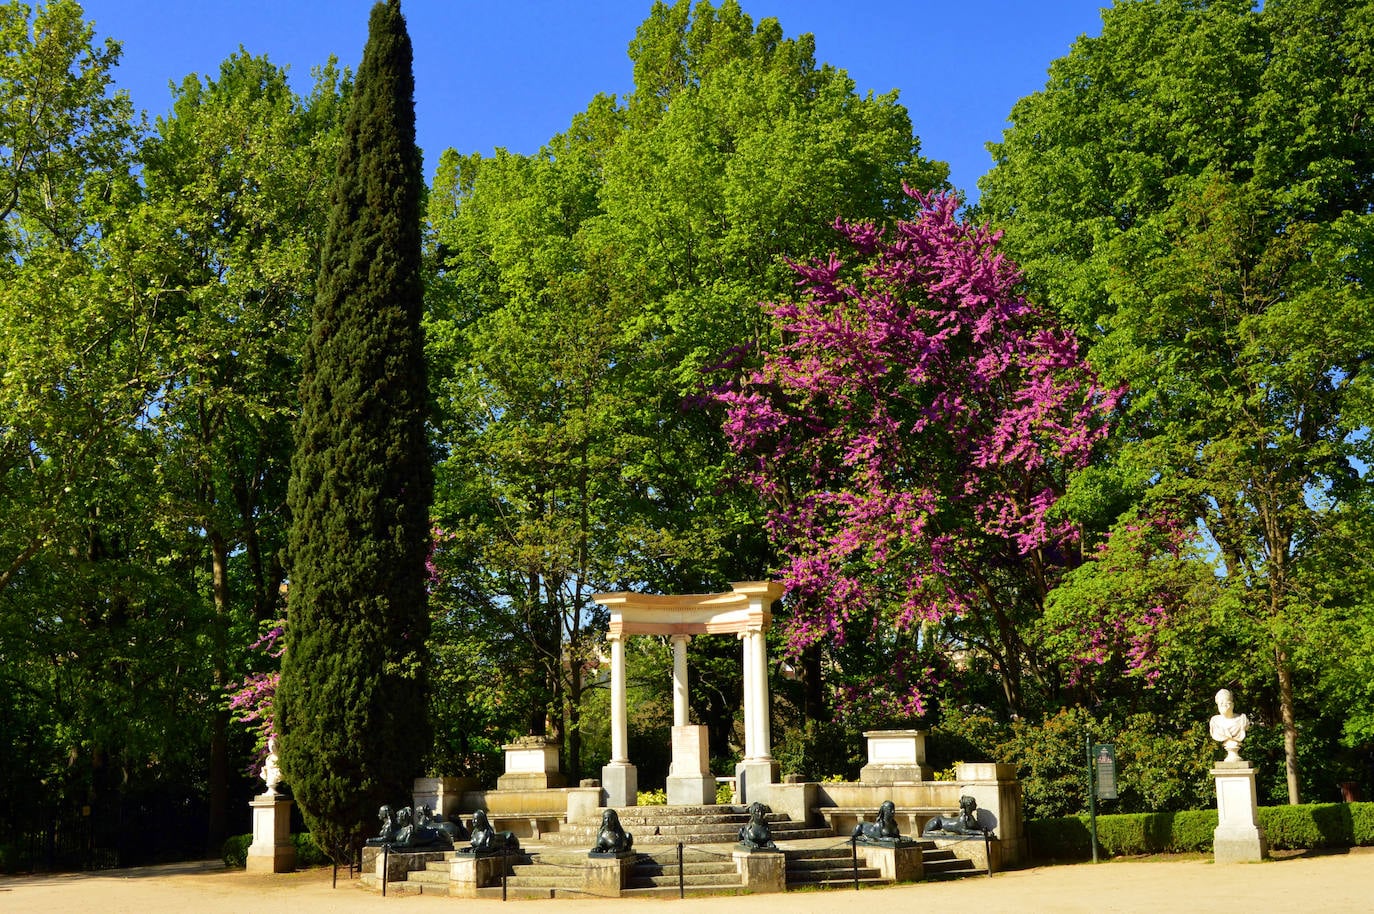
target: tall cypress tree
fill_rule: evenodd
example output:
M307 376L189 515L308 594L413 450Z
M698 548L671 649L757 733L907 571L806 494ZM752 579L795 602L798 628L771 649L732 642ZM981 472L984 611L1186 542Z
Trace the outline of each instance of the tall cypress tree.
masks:
M414 133L412 49L398 0L374 5L335 177L311 331L303 360L302 403L289 494L292 521L288 635L277 709L282 767L314 835L337 858L359 844L381 805L405 799L431 740L425 710L427 614L425 572L433 481L425 428L427 397L422 335L421 224L422 164Z

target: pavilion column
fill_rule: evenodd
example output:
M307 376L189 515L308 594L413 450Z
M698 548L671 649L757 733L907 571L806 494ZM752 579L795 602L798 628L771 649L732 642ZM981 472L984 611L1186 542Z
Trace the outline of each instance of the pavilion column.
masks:
M745 760L755 758L757 749L755 730L754 698L752 652L752 633L746 631L739 634L742 645L742 669L743 677L742 690L743 706L744 756Z
M628 724L624 646L624 635L616 632L608 633L611 650L611 679L610 683L611 723L611 757L608 763L602 770L602 783L607 805L623 807L637 805L637 769L628 761Z
M611 763L628 762L627 747L628 741L626 679L623 636L613 635L609 637L611 648Z
M755 744L757 750L753 757L765 760L772 760L771 747L770 704L769 699L766 634L762 631L753 632L753 667L752 684L754 692Z
M675 634L671 636L674 662L673 671L673 726L686 726L688 721L687 646L689 635Z

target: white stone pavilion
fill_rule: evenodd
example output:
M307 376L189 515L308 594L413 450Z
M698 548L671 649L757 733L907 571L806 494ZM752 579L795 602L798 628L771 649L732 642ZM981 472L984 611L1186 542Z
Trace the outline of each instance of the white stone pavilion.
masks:
M611 648L611 759L602 771L608 806L636 805L637 771L627 754L628 729L624 640L631 635L670 636L674 655L673 682L674 708L671 767L667 781L668 805L702 805L715 803L715 779L710 771L707 727L688 724L687 641L695 635L735 635L742 643L745 752L735 772L741 801L767 800L769 785L777 782L778 765L771 755L770 720L766 636L771 620L771 604L783 594L782 584L753 581L734 583L730 592L692 595L660 595L625 592L594 595L593 599L610 611L608 638Z

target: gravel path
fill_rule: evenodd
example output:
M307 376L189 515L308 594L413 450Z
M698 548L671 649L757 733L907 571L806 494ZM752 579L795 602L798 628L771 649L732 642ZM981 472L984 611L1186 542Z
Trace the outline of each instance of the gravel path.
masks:
M1069 914L1219 912L1233 914L1303 910L1355 914L1374 911L1374 848L1357 848L1347 852L1291 856L1262 863L1218 867L1206 858L1155 858L1030 868L957 881L865 890L860 900L849 891L813 891L743 897L654 900L561 899L533 901L465 900L417 896L384 898L350 884L331 889L329 868L272 876L225 870L217 864L183 864L99 873L28 877L0 877L0 911L4 914L50 914L71 911L105 914L325 914L360 912L416 914L446 910L480 914L632 913L643 908L677 914L832 914L855 903L894 912L1065 912Z

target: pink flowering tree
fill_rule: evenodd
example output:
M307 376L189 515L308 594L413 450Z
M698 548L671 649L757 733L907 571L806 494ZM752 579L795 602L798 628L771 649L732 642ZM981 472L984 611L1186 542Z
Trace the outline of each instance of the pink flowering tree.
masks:
M846 684L841 670L831 677L831 701L885 707L888 720L921 716L931 684L944 673L940 658L989 657L1011 711L1022 710L1023 677L1043 662L1028 633L1063 571L1081 561L1081 530L1059 503L1073 475L1088 464L1105 435L1118 394L1099 387L1073 336L1017 292L1020 272L998 249L999 234L961 221L954 196L912 194L920 206L916 217L885 233L869 224L836 222L856 256L795 265L801 294L770 307L780 343L716 394L727 410L725 435L744 463L747 479L769 506L767 523L791 602L786 642L791 653L856 643L891 646L882 661L891 674Z
M280 678L279 662L285 648L284 636L286 620L281 619L267 624L259 638L250 645L250 650L256 653L265 664L272 664L273 669L249 673L229 697L229 707L234 720L249 727L256 736L253 760L249 767L249 774L257 775L267 755L268 740L277 735L275 727L274 702Z

